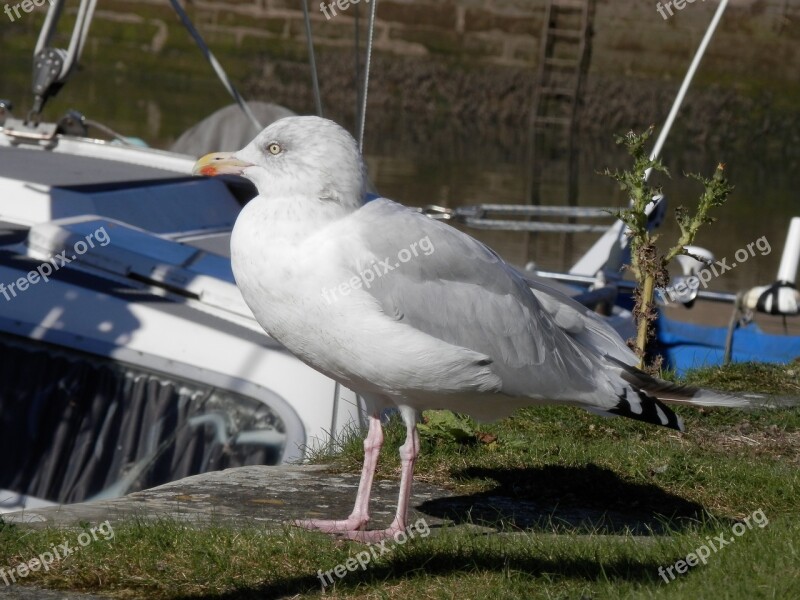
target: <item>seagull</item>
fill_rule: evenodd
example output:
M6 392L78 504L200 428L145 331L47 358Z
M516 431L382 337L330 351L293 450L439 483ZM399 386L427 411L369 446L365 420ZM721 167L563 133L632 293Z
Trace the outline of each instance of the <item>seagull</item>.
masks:
M551 404L577 406L602 415L627 417L683 431L682 421L665 403L711 406L748 406L748 399L672 384L649 376L634 367L638 358L603 319L577 302L511 266L487 246L458 230L383 197L366 201L366 168L352 135L332 121L312 116L283 118L270 125L238 153L210 153L197 161L193 173L203 175L238 174L252 181L259 193L239 213L231 237L232 270L242 295L262 328L303 362L363 396L369 412L362 473L352 514L341 520L296 520L297 525L367 543L389 538L407 529L414 465L421 448L416 427L421 410L448 409L488 422L505 417L520 407ZM371 489L383 436L380 413L396 407L405 423L406 439L400 448L401 474L396 515L388 529L367 530Z

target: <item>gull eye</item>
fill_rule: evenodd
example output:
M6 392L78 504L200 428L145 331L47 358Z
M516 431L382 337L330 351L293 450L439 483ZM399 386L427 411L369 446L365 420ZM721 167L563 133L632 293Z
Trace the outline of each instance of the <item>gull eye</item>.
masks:
M272 142L274 143L270 143L267 147L268 152L273 155L277 155L281 153L282 152L282 148L278 143Z

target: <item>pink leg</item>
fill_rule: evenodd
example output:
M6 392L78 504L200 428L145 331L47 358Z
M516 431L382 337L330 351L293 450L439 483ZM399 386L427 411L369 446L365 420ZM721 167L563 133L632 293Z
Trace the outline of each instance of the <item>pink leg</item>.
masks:
M350 539L366 543L370 543L393 537L398 533L406 530L408 523L408 511L411 494L414 465L420 450L419 436L416 425L417 417L416 411L402 406L401 412L406 424L407 432L406 442L399 449L401 460L401 478L397 509L395 518L389 528L384 530L366 531L351 531L344 534Z
M369 425L368 434L364 442L364 459L361 477L353 512L346 520L323 520L309 519L293 521L293 524L307 529L316 530L328 533L347 532L353 532L364 528L369 519L368 510L371 490L379 454L384 438L379 416L377 413L369 418Z

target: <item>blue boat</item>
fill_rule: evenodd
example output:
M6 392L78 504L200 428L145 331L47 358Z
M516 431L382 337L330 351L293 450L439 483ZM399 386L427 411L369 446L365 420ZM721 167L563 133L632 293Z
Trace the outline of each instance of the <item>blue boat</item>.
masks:
M721 365L725 362L726 347L728 332L728 328L699 325L667 318L662 314L656 325L658 350L664 359L664 367L675 370L678 375L683 375L689 370L697 368ZM766 333L755 322L736 329L733 333L730 356L730 362L751 362L784 363L800 358L800 336L779 335Z

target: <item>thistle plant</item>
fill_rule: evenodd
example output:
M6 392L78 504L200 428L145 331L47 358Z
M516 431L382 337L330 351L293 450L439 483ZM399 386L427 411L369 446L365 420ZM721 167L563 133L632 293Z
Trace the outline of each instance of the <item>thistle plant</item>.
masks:
M615 212L615 216L627 225L631 254L631 261L628 267L638 283L634 295L635 304L633 312L637 330L637 338L628 342L639 357L639 367L652 373L660 370L660 360L648 362L647 347L655 332L654 326L658 313L655 307L654 296L655 289L667 287L669 280L667 266L677 255L684 254L702 261L685 248L692 245L701 226L716 221L710 214L711 210L724 204L733 188L724 176L724 164L719 164L710 179L697 174L685 174L703 185L704 190L693 214L683 206L675 208L675 217L681 232L677 242L664 253L659 252L656 242L660 236L649 232L646 207L661 193L661 188L648 184L647 176L650 170L663 173L669 178L669 172L658 158L651 158L646 149L646 145L654 130L653 125L640 135L632 131L625 135L616 137L616 144L624 145L634 161L633 169L620 172L607 170L603 173L617 181L621 189L629 194L632 206Z

